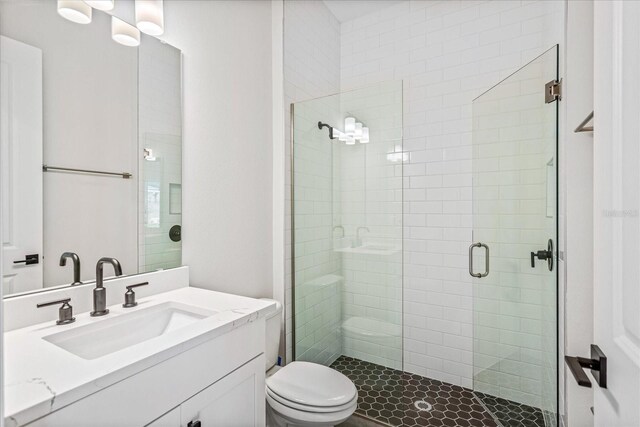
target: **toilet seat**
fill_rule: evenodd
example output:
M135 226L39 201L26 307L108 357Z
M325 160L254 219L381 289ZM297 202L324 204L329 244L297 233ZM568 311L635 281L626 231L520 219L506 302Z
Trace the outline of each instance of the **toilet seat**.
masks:
M272 410L291 423L297 425L304 423L310 425L318 424L321 425L336 425L348 419L353 413L357 407L357 397L353 402L352 406L337 412L311 412L303 411L291 408L280 403L267 394L266 399L268 404Z
M357 390L354 384L344 375L332 369L322 365L306 362L292 362L271 375L266 380L265 394L268 405L273 411L293 425L318 425L327 426L337 424L349 418L357 408Z
M312 406L304 405L294 402L289 401L279 395L273 391L267 386L266 389L266 395L272 399L280 404L289 408L305 412L324 413L338 412L352 408L355 402L357 405L357 395L354 396L353 399L345 404L336 406L328 406L324 407L320 406Z
M350 404L357 394L356 386L344 375L331 368L313 363L296 361L287 365L266 379L267 388L281 398L280 401L291 402L307 407L338 407Z

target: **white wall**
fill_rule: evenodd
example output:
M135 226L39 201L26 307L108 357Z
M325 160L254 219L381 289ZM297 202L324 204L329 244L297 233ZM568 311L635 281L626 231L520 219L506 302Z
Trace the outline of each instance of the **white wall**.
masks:
M434 378L469 387L472 383L472 346L471 291L466 252L471 238L471 100L500 80L559 41L562 15L561 2L488 1L476 2L454 1L406 1L341 25L341 91L385 80L404 79L404 145L412 159L404 166L405 186L404 246L405 254L404 282L405 302L405 369Z
M161 38L183 51L183 263L190 266L192 285L254 297L272 296L272 231L271 48L271 3L264 1L196 1L168 0L164 3L166 33Z
M565 97L564 103L566 119L564 137L564 151L561 156L564 182L565 242L566 289L564 295L564 340L560 342L564 347L565 354L573 356L589 356L589 345L593 343L593 144L593 133L574 133L574 129L593 109L593 31L594 20L593 1L568 1L567 5L565 75L564 89ZM566 396L566 426L593 426L593 415L589 408L594 405L592 389L578 386L565 364L561 361L565 379L563 392Z

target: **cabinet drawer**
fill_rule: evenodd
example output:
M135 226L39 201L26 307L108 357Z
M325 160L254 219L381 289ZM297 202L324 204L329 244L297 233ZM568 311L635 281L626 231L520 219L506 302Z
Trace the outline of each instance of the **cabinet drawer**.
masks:
M191 421L195 424L200 421L200 427L211 427L215 426L226 427L265 427L265 362L264 357L258 357L220 380L185 402L180 406L181 418L181 427L187 427Z

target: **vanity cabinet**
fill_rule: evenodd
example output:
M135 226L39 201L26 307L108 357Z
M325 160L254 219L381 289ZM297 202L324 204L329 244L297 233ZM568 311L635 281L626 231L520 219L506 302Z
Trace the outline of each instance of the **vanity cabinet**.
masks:
M230 427L263 426L265 406L264 399L264 358L256 358L200 392L182 404L146 426L149 427L202 427L221 426Z
M195 427L200 421L200 427L221 426L254 426L263 427L265 423L265 394L264 317L239 326L220 336L194 345L188 349L151 367L124 378L113 378L114 383L28 424L29 427L72 427L76 426L125 427L151 426L156 427Z
M257 358L222 379L217 383L200 392L180 406L181 420L180 427L187 427L190 422L200 422L201 427L223 426L228 427L236 426L240 427L264 425L265 402L264 391L264 358Z
M181 421L180 414L180 407L176 407L170 411L154 421L147 425L146 427L173 427L180 426Z

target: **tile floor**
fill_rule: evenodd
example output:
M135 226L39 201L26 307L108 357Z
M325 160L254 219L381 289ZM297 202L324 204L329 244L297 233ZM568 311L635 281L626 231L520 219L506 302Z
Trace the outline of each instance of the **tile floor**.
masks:
M428 426L475 427L544 427L540 410L482 394L482 405L472 390L378 365L342 355L330 366L351 379L356 385L359 395L356 416L344 423L344 427L357 426L370 426L362 417L386 426ZM495 411L498 423L489 410Z
M482 403L493 415L500 423L506 427L544 427L545 424L543 412L537 408L478 392L473 392Z

